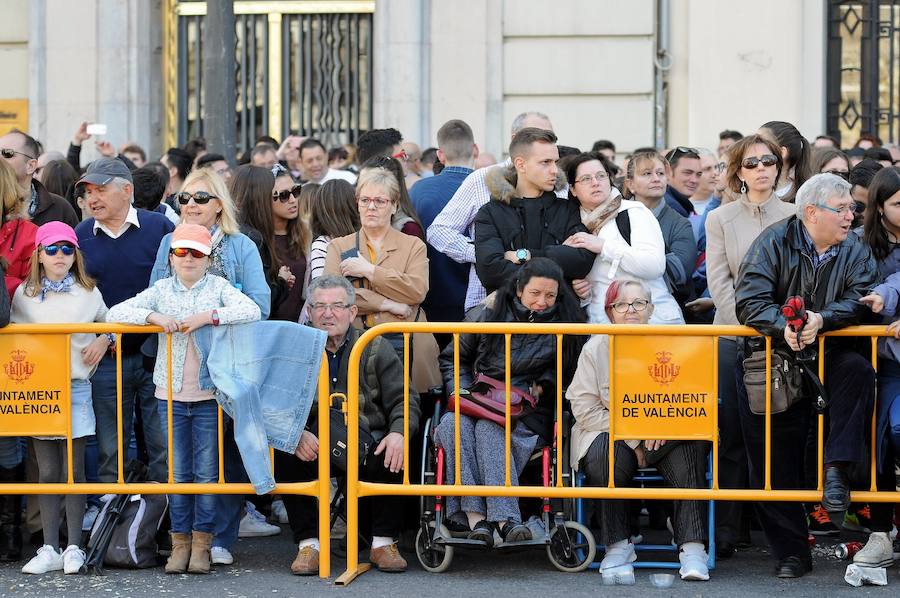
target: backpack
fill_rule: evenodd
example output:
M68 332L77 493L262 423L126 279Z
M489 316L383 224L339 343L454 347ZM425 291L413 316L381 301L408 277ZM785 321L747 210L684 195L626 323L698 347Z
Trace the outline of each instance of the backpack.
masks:
M111 512L110 506L115 502L117 495L107 495L103 497L105 502L92 528L88 546L93 547L99 539L98 531L102 529L107 518L116 517L111 539L104 558L104 562L107 566L134 569L154 567L160 565L157 557L158 549L156 537L168 507L168 499L166 495L148 495L136 494L130 496L118 516Z

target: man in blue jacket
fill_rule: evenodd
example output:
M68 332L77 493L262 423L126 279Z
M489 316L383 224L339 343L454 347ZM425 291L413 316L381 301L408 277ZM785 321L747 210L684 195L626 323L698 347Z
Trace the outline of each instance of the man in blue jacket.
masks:
M417 182L410 191L410 198L424 228L428 228L454 195L468 175L473 172L474 162L478 155L478 148L474 141L474 136L468 124L460 120L449 120L437 131L438 159L445 165L440 174ZM439 251L429 243L427 247L429 263L429 291L422 306L429 321L457 322L463 319L469 272L468 264L458 263ZM435 335L442 350L449 341L452 335Z

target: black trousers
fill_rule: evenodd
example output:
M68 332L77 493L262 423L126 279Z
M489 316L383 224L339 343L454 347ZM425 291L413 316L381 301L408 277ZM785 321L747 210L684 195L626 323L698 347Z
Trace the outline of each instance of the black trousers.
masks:
M747 453L744 442L739 411L736 372L736 364L743 351L735 340L720 338L718 357L719 404L718 408L719 444L718 458L719 486L724 489L740 489L748 487L748 470ZM740 501L716 501L716 543L733 545L749 536L749 529L745 529L745 503Z
M364 536L381 536L397 538L401 530L403 518L402 497L390 496L376 496L361 498L359 511L361 530ZM283 494L282 498L284 502L295 543L310 538L318 538L318 518L317 499L309 496ZM301 460L294 455L275 450L275 470L277 480L281 482L296 482L311 481L318 478L318 460L307 462ZM360 480L375 482L402 483L402 472L392 473L384 465L384 454L377 456L373 455L376 445L371 450L360 470Z
M866 432L874 397L874 370L865 358L855 352L831 350L826 357L826 373L825 386L829 401L824 452L824 463L863 463L866 456ZM772 438L771 481L773 489L802 489L804 485L804 457L811 417L810 401L804 398L786 411L772 416ZM789 556L809 557L808 530L804 507L799 503L773 502L762 501L756 504L762 525L774 556L779 560ZM740 358L737 365L739 415L744 439L748 454L750 488L763 488L765 473L765 416L753 414L750 410L743 381L743 367Z

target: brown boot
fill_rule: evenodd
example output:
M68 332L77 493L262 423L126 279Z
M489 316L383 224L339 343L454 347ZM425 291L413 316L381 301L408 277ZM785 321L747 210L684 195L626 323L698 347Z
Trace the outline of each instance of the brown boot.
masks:
M372 549L370 552L370 560L380 571L389 572L404 572L407 568L407 561L400 555L396 542L386 546Z
M179 533L171 532L172 550L164 570L168 574L177 574L186 572L191 555L191 548L192 536L188 533Z
M311 546L304 546L299 549L297 556L291 566L291 572L295 575L314 575L318 574L319 568L319 551Z
M193 531L192 536L190 560L188 567L188 573L205 574L209 573L211 565L211 557L210 550L213 539L213 534L205 532Z

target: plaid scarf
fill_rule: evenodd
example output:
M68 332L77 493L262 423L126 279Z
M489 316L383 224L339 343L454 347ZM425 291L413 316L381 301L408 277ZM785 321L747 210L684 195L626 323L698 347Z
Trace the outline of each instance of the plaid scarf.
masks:
M41 302L45 299L46 294L49 292L66 293L70 292L75 283L75 279L71 273L68 273L61 281L52 281L43 276L41 279L41 289L39 297Z

